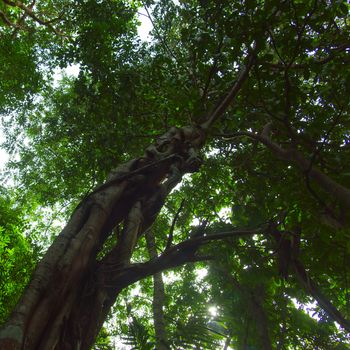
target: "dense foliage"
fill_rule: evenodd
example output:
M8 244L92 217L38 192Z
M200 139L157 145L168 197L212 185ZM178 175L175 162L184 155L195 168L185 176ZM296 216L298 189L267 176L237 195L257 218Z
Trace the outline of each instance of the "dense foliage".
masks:
M32 271L35 265L37 258L38 252L35 244L30 237L25 237L24 233L32 232L32 239L35 235L35 231L30 229L28 220L25 220L23 213L20 208L15 208L11 200L11 196L2 188L0 202L0 289L1 293L0 306L0 323L4 323L9 313L15 306L25 286L28 282Z
M257 52L256 62L234 102L211 128L203 151L204 163L199 172L186 177L168 198L151 231L151 238L141 238L133 254L133 262L143 262L164 251L172 234L174 244L183 241L204 227L207 234L229 231L233 228L268 229L262 234L231 238L205 245L201 251L205 261L180 267L154 278L148 278L121 292L97 342L100 349L121 348L123 343L138 349L153 349L157 343L154 307L155 299L162 303L167 346L174 349L349 349L350 315L350 215L350 136L349 132L350 90L350 27L348 1L309 0L263 1L164 1L88 0L24 3L1 0L0 5L0 108L6 140L3 145L11 155L3 180L13 188L11 198L22 205L16 209L11 208L9 194L0 194L1 323L14 306L38 257L36 246L47 247L57 230L44 227L55 221L58 226L67 219L77 203L117 165L142 154L145 147L172 126L183 126L202 122L229 90L248 54L254 47ZM152 41L143 43L137 36L137 10L144 7L153 22ZM73 66L79 70L77 76L63 74L58 81L53 79L55 71ZM42 229L42 234L26 228L31 222ZM30 234L45 243L33 245ZM113 243L112 238L105 243L106 252ZM46 220L48 211L54 219Z

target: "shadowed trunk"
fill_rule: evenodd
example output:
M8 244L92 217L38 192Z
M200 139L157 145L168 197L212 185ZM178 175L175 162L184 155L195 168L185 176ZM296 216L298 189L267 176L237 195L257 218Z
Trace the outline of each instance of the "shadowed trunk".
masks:
M153 299L152 304L156 343L156 350L166 350L170 348L169 346L165 323L163 307L164 307L165 297L164 284L161 271L153 275ZM154 259L158 257L155 240L152 230L146 233L146 241L150 259Z

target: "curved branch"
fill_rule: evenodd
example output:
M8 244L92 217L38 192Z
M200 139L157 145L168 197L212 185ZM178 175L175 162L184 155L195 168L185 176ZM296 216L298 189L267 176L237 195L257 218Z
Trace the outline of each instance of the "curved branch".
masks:
M157 258L156 258L144 263L133 264L118 271L117 270L111 275L109 271L110 280L106 288L110 288L120 290L144 278L168 269L177 267L187 263L202 261L211 258L211 257L196 256L196 253L201 245L211 242L211 241L243 236L248 236L256 234L265 234L265 229L261 228L260 229L244 230L238 230L226 231L214 234L192 238L182 242L170 248Z
M201 127L205 130L209 129L209 128L226 110L238 93L246 80L249 76L250 71L256 61L257 57L257 46L254 42L254 47L248 55L246 60L246 64L241 70L238 75L238 76L230 90L226 96L219 103L211 114L208 119L201 124Z
M335 321L343 328L349 332L350 332L350 320L345 319L338 309L336 308L326 296L324 296L318 287L311 279L307 273L303 265L299 260L295 259L293 262L293 266L296 274L301 284L306 291L316 300L319 305L328 315L330 317Z
M338 183L316 167L312 165L311 161L306 159L301 152L295 149L284 149L274 142L268 137L250 132L243 131L235 133L215 136L224 137L228 139L244 136L254 139L262 143L266 146L282 160L296 164L303 172L308 172L309 177L314 179L324 190L334 197L347 208L350 208L350 189Z
M332 53L325 57L321 59L315 59L313 60L309 63L295 63L288 66L288 68L295 69L304 69L309 67L314 64L317 65L322 65L327 63L337 58L339 56L335 55L332 51ZM266 62L259 62L260 64L279 70L284 70L286 69L286 65L282 64ZM333 49L333 51L337 52L341 52L344 51L350 47L350 43L345 43Z
M14 23L8 18L4 12L0 10L0 18L2 18L2 19L6 25L10 26L11 27L17 28L18 26L18 25Z
M141 2L147 14L146 17L148 17L158 37L158 38L164 47L165 49L174 60L175 60L176 64L178 64L178 59L174 52L173 51L169 46L164 38L163 38L154 22L154 21L148 9L148 8L143 0L141 0ZM190 76L191 74L190 70L186 67L182 65L181 65L186 71Z
M214 57L213 63L208 75L208 76L202 95L201 99L203 102L207 96L209 88L210 85L215 73L216 73L218 64L218 59L222 49L223 43L223 38L221 38L215 54Z

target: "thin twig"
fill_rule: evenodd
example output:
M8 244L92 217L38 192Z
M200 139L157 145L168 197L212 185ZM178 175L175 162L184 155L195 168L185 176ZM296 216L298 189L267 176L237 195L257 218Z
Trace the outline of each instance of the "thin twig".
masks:
M51 25L49 21L46 21L40 18L32 11L31 7L26 6L25 4L18 0L14 1L8 0L3 0L4 3L12 7L16 7L21 9L30 17L35 21L38 23L47 27L51 30L56 34L60 36L65 36L65 34L61 32Z
M171 49L165 40L160 33L157 27L154 22L152 17L148 9L148 8L143 0L141 0L141 2L147 14L147 16L151 22L152 26L155 31L158 38L165 49L174 60L177 65L179 64L178 59L175 54ZM180 66L184 69L185 69L188 74L191 75L191 74L190 70L186 67L182 65ZM184 87L187 89L188 89L185 85Z
M303 69L308 68L312 65L323 65L338 57L332 53L326 57L322 59L316 59L309 62L311 63L295 63L290 65L289 68L292 69ZM273 68L280 70L285 70L285 65L276 63L264 62L260 62L258 63ZM333 51L340 52L344 51L350 47L350 43L345 43L333 49Z
M208 130L209 127L224 113L239 91L248 77L251 69L255 63L257 55L257 46L255 41L252 49L248 55L246 60L246 64L241 70L238 75L238 76L230 90L223 99L219 103L211 114L208 119L201 124L201 126L204 130Z
M271 31L268 29L267 31L270 36L272 45L278 57L283 64L284 68L286 65L286 63L279 52L277 46L275 42L275 40Z
M202 95L201 99L203 102L207 96L208 91L210 84L217 69L218 62L218 58L222 48L223 44L223 38L221 38L220 42L214 55L214 61L209 73L207 81L204 89Z
M143 0L141 0L141 2L147 14L146 16L148 17L159 39L168 53L174 58L175 62L178 62L178 60L176 56L169 46L168 45L160 33L157 27L154 22L152 17L146 5Z
M172 221L172 222L168 238L167 243L165 249L166 250L170 248L172 244L173 238L174 229L179 215L183 208L185 201L185 199L183 199Z

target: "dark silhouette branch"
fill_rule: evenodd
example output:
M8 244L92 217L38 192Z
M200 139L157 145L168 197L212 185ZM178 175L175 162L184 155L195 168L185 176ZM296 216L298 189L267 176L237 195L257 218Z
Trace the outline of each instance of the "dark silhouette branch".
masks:
M321 59L316 59L312 60L311 59L309 63L294 63L287 66L291 69L303 69L308 68L313 65L323 65L337 58L338 57L334 52L340 52L344 51L350 47L350 43L345 43L337 47L332 49L332 53L325 57ZM285 70L287 65L283 64L266 62L261 62L260 60L259 64L279 70ZM346 64L350 61L346 60Z
M153 19L148 9L148 8L143 0L141 0L141 2L147 14L146 16L148 17L159 40L163 46L166 52L168 52L170 56L174 59L176 64L178 64L178 59L174 52L173 51L169 46L166 41L160 33L156 25L155 24ZM189 75L191 75L191 73L189 69L187 67L183 66L181 67L184 68Z
M308 293L316 300L319 305L327 314L330 317L335 321L343 328L350 333L350 320L345 319L343 315L340 312L324 294L321 291L316 284L310 277L306 271L305 268L299 259L294 259L293 264L294 270L298 279L303 287L306 291Z
M294 271L298 280L307 293L311 295L318 303L321 308L335 321L339 323L343 328L350 332L350 321L345 319L343 315L339 311L325 295L321 291L316 284L309 276L304 266L299 258L300 248L300 236L301 234L300 227L296 227L293 231L289 232L290 238L286 237L286 231L281 231L277 229L278 224L272 221L271 221L268 229L269 233L273 236L279 246L284 240L290 244L280 252L283 254L279 258L289 261L285 262L288 264L287 268L291 267ZM288 270L283 277L286 279L288 275Z
M193 263L212 259L212 256L196 256L196 253L201 245L206 244L212 241L257 234L264 234L263 229L255 229L253 230L238 230L221 232L216 234L192 238L178 244L170 248L157 258L144 263L131 264L131 265L120 270L120 267L115 267L111 266L107 268L105 273L110 277L106 288L118 289L119 290L146 277L151 276L162 271L180 266L186 263Z
M204 100L206 99L208 93L209 87L213 78L215 73L216 73L218 64L218 58L220 54L223 44L223 39L222 37L217 48L216 52L214 56L214 60L208 75L207 81L204 88L201 99Z
M14 23L8 18L4 12L0 10L0 18L2 18L2 19L5 23L7 25L11 27L13 27L17 28L18 26L18 24Z

